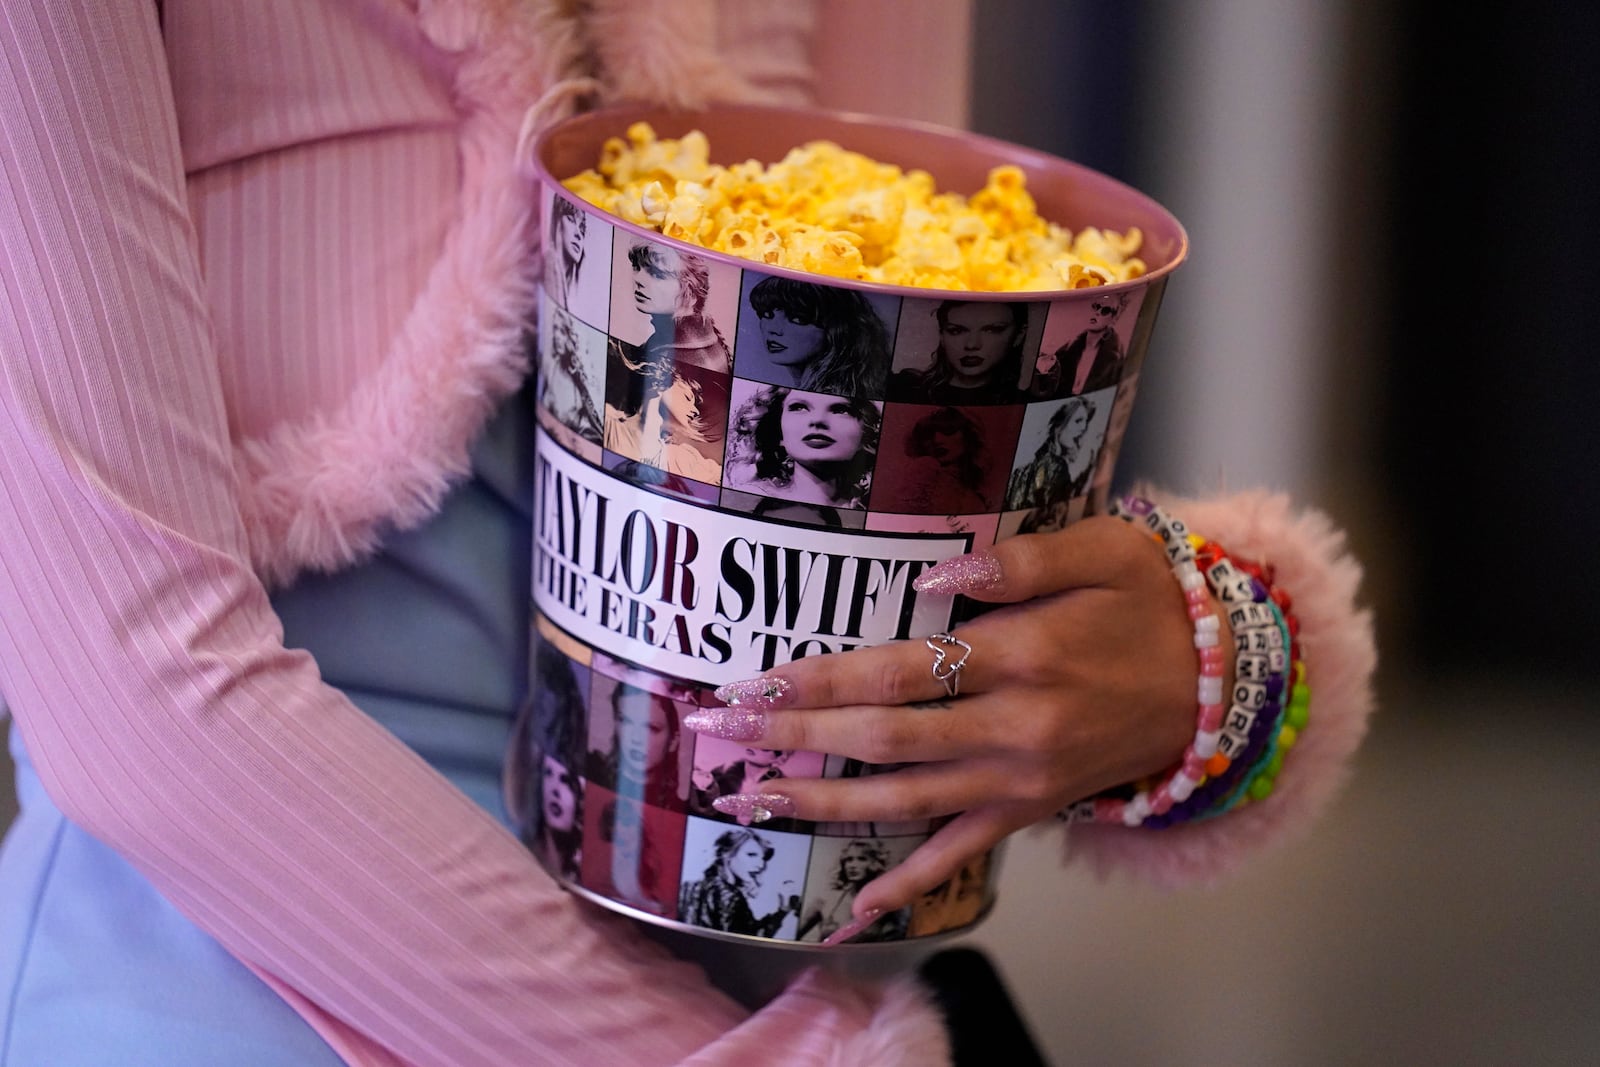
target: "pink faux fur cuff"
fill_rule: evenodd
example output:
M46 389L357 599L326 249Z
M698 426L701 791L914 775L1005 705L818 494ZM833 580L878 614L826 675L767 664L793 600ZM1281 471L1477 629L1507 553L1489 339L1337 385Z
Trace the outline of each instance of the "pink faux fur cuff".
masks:
M1292 595L1312 698L1310 721L1290 753L1272 796L1221 818L1157 831L1093 825L1074 826L1067 836L1068 859L1086 861L1102 874L1123 869L1157 884L1170 886L1215 881L1261 848L1305 833L1345 780L1349 760L1364 735L1374 701L1371 687L1376 651L1371 614L1355 605L1362 570L1345 552L1343 535L1323 513L1293 511L1286 496L1248 491L1196 502L1158 497L1192 528L1241 556L1275 565L1278 583Z

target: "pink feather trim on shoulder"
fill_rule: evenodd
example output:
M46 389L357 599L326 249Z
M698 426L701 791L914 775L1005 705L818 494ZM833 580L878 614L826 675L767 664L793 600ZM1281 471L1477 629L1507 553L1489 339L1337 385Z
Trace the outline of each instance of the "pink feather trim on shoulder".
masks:
M1361 742L1374 706L1372 678L1377 658L1371 613L1356 606L1362 568L1345 552L1345 538L1326 515L1316 511L1294 511L1286 497L1257 490L1192 502L1150 495L1170 507L1192 529L1244 557L1275 565L1278 582L1293 598L1311 693L1311 718L1288 757L1271 797L1217 819L1156 831L1096 825L1075 826L1067 834L1068 859L1088 862L1099 874L1123 870L1162 886L1209 883L1229 874L1259 849L1303 835L1345 782L1350 758Z
M381 367L333 410L237 444L234 459L253 567L270 585L284 585L304 569L332 571L371 554L386 530L412 527L435 513L446 493L469 470L469 448L498 403L518 387L528 371L525 340L538 286L534 183L514 157L523 117L547 88L572 71L580 60L577 32L555 3L526 0L422 0L418 13L422 29L437 46L460 57L454 85L462 118L460 141L462 182L458 210L445 246Z

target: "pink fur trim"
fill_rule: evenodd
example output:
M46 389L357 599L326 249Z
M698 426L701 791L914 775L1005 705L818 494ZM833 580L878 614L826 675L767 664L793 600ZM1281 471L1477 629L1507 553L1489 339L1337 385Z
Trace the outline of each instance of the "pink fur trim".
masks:
M949 1035L942 1016L925 987L909 975L895 980L884 988L871 1017L862 1030L848 1040L829 1060L829 1067L935 1067L951 1063Z
M720 56L717 47L718 13L716 0L592 0L587 25L589 45L599 63L599 76L605 84L604 100L646 102L691 109L715 101L755 101L766 96Z
M1275 565L1278 581L1294 599L1311 696L1311 716L1269 798L1217 819L1156 831L1095 825L1074 827L1067 836L1069 859L1088 861L1101 874L1123 869L1165 886L1211 882L1235 870L1251 853L1305 833L1345 781L1350 757L1359 745L1374 705L1372 678L1377 658L1371 613L1356 606L1361 567L1345 553L1344 536L1320 511L1293 512L1286 497L1257 490L1200 501L1167 500L1187 525L1236 554Z
M234 456L253 566L271 584L285 584L302 569L333 570L369 555L386 529L412 527L434 514L448 489L468 471L470 445L499 401L517 388L527 373L525 333L534 306L538 274L534 185L513 158L523 117L545 89L576 68L579 58L577 32L556 4L542 0L423 0L418 11L422 29L438 47L461 56L454 84L461 112L461 187L458 213L441 255L381 367L333 411L237 444Z

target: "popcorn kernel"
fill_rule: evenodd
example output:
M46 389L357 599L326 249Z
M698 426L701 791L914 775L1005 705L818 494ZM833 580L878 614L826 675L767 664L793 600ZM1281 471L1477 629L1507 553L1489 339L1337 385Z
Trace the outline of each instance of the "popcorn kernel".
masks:
M757 262L836 277L914 287L970 291L1023 291L1084 288L1141 277L1148 268L1136 255L1143 238L1137 227L1122 233L1088 226L1075 234L1040 217L1021 168L1009 164L992 168L983 187L969 198L938 190L930 173L904 170L822 140L794 147L774 165L748 160L728 166L710 164L708 139L697 129L676 140L658 138L648 123L638 122L603 144L595 168L567 178L563 187L600 209L672 237Z

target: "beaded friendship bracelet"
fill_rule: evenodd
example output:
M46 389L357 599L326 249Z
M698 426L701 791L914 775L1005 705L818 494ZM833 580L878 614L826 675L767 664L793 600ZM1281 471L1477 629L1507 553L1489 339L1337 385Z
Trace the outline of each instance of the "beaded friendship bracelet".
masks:
M1194 625L1199 667L1196 734L1179 763L1161 778L1126 786L1069 805L1056 816L1064 822L1094 822L1160 828L1217 815L1270 794L1287 752L1309 717L1309 692L1294 639L1299 631L1288 594L1273 584L1271 570L1230 558L1220 546L1189 532L1182 522L1147 500L1131 496L1112 504L1111 513L1145 527L1165 550ZM1210 608L1209 593L1223 605L1234 633L1235 682L1226 706L1221 699L1225 650L1220 647L1220 622Z
M1233 791L1212 814L1218 814L1250 802L1262 800L1271 794L1287 753L1294 745L1309 720L1310 691L1298 642L1299 622L1293 613L1290 595L1275 583L1273 569L1229 556L1219 545L1207 544L1197 548L1201 565L1209 569L1227 561L1235 571L1248 576L1252 584L1252 601L1269 604L1276 618L1279 643L1284 652L1286 665L1282 712L1262 751ZM1272 665L1276 665L1278 657L1270 652Z
M1218 754L1207 763L1208 780L1193 794L1189 803L1161 818L1144 824L1157 828L1220 814L1236 806L1240 788L1270 749L1282 721L1288 664L1287 640L1280 626L1280 615L1265 586L1234 566L1216 545L1195 537L1193 546L1213 593L1223 605L1235 634L1235 681Z

